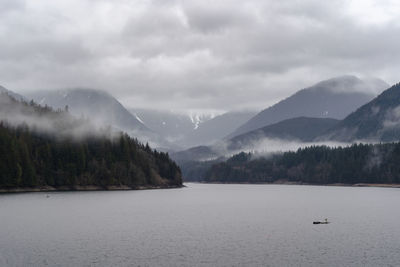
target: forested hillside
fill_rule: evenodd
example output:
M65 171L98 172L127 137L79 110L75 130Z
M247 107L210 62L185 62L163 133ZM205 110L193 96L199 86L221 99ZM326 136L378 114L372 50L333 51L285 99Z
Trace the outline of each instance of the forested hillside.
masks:
M123 133L113 133L109 130L92 129L96 134L89 132L89 127L85 127L84 135L80 130L87 121L83 120L77 120L64 111L55 111L47 107L41 107L32 102L30 104L17 101L2 94L1 98L5 104L1 110L3 119L0 123L0 188L37 187L46 186L76 188L80 186L96 186L100 188L117 187L124 186L130 188L161 186L159 187L181 186L182 182L180 169L169 157L167 153L158 152ZM8 110L14 111L18 110L20 114L12 113L8 114L9 120L4 120L6 105L13 108ZM17 114L19 119L17 126L14 121ZM47 129L41 129L46 121ZM21 122L25 120L31 120L35 118L36 122L31 121ZM28 116L27 111L33 113ZM67 127L70 131L64 131Z
M353 141L356 140L377 140L385 142L400 141L400 83L397 83L382 93L377 97L354 112L325 133L316 139L321 140Z
M355 144L349 147L344 147L332 148L325 146L314 146L297 150L296 152L287 152L266 157L258 157L248 153L241 153L234 156L225 162L216 164L211 167L203 179L208 182L251 183L269 183L281 180L292 182L308 183L313 184L323 184L342 183L346 184L367 183L387 184L396 183L400 183L400 143L388 143L386 144Z
M354 76L347 75L322 81L310 87L301 90L272 106L267 108L259 113L247 122L241 126L228 137L231 138L284 120L302 116L304 117L325 118L332 118L341 120L361 106L373 99L376 94L370 93L374 91L380 92L390 86L383 81L379 80L362 80Z
M228 143L228 149L233 150L242 150L249 149L249 147L255 147L267 139L271 139L294 140L304 142L309 142L324 132L338 123L339 121L335 119L325 118L317 118L298 117L286 120L249 132L235 137L227 141Z

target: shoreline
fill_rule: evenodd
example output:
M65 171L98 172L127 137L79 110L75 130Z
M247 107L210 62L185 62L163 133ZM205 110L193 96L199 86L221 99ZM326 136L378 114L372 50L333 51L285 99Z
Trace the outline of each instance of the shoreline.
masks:
M198 183L198 184L241 185L294 185L317 186L327 186L350 187L365 187L388 188L400 188L400 184L374 184L368 183L346 184L342 183L322 184L313 184L301 182L280 181L260 183L240 182L242 183L226 182L200 182L190 181L180 185L165 185L153 186L149 185L143 186L131 187L123 185L121 186L106 186L106 187L90 185L91 186L61 186L57 187L51 186L25 187L0 188L0 194L15 193L47 192L63 192L86 191L125 191L146 190L169 189L175 189L187 187L183 184Z
M269 182L260 183L240 182L242 183L234 182L195 182L191 181L193 182L184 182L186 183L190 183L211 184L227 184L236 185L234 184L241 185L298 185L319 186L328 186L349 187L368 187L389 188L400 188L400 184L374 184L368 183L346 184L342 183L322 184L316 184L300 182L281 181Z
M51 186L24 187L0 188L0 194L15 193L19 193L42 192L62 192L85 191L117 191L140 190L144 190L167 189L174 189L186 187L183 184L181 185L163 185L155 186L149 185L143 186L131 187L123 185L119 186L97 186L93 185L87 186L61 186L57 187Z

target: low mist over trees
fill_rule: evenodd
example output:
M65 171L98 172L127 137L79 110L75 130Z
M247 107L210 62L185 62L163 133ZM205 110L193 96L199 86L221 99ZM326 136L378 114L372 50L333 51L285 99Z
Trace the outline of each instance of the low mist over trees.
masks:
M94 129L87 125L87 121L83 119L75 119L66 112L61 110L55 111L48 107L41 107L33 102L25 103L17 101L6 95L0 95L3 104L0 109L3 115L0 121L0 188L31 187L50 186L59 187L92 186L106 187L111 186L125 186L133 188L144 186L180 186L182 182L180 168L170 159L168 154L154 150L123 133L114 133L109 129ZM10 113L6 115L7 108Z
M344 147L332 148L325 146L313 146L299 149L295 152L286 152L282 154L278 154L267 157L255 157L252 154L243 152L232 157L225 162L219 163L214 165L209 169L204 178L205 182L254 183L269 183L281 180L296 182L315 184L323 184L342 183L346 184L369 183L400 183L400 143L389 143L385 144L355 144L349 147Z
M32 132L25 125L17 128L11 128L0 122L0 187L12 187L61 186L89 185L104 186L116 186L125 185L134 188L140 186L152 185L156 186L171 185L180 185L182 181L179 167L169 158L168 154L152 150L148 145L144 145L122 133L118 138L111 139L96 137L79 140L67 139L59 140L37 133Z

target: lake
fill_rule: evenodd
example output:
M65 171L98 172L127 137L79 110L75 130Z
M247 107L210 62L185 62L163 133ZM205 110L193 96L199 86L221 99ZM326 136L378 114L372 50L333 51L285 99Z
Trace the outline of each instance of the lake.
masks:
M400 266L400 260L400 189L390 188L372 188L283 185L240 185L186 184L187 188L175 189L135 191L69 192L0 194L0 266ZM312 221L326 219L332 222L327 225L313 225Z

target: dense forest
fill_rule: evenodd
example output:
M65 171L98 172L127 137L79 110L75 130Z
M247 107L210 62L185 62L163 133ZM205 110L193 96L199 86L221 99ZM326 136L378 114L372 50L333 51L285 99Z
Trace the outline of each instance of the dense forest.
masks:
M294 152L288 152L262 157L243 152L230 158L225 162L214 164L206 173L203 180L207 182L250 183L271 183L279 180L313 184L324 184L341 183L346 184L369 183L383 184L400 183L400 143L388 143L384 144L355 144L349 147L342 147L332 148L325 146L313 146L305 148L301 148Z
M7 127L4 123L0 123L0 187L4 188L11 187L61 186L94 185L103 187L124 185L132 188L150 185L156 186L181 185L181 176L179 167L169 158L168 154L152 150L148 145L144 145L124 134L112 139L96 137L79 140L69 139L56 139L36 132L32 132L25 126L15 128Z
M32 121L16 125L10 120L4 120L0 122L0 188L37 187L47 186L73 188L80 186L96 186L101 188L118 187L124 186L129 188L150 187L158 186L165 187L182 185L181 172L178 166L170 159L168 154L151 149L148 144L145 145L123 133L111 133L109 129L89 136L88 127L81 128L86 123L86 119L75 119L66 112L61 110L55 111L48 107L41 107L34 103L23 103L2 95L2 101L8 105L3 105L1 110L4 116L5 107L9 105L14 112L7 115L11 119L18 107L19 113L18 118L30 119L34 118L27 116L28 111L35 115L36 125ZM48 129L42 130L43 120L48 125ZM60 130L63 134L56 135L56 130Z

